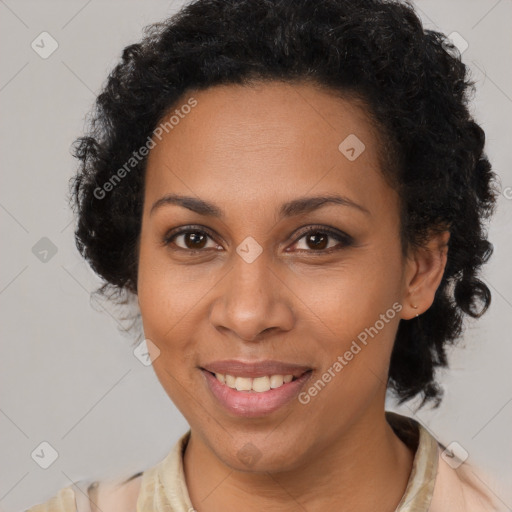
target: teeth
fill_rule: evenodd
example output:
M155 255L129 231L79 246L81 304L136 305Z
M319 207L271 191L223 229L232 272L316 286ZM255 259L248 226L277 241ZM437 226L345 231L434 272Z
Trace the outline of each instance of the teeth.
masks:
M234 377L230 375L225 375L225 384L231 388L235 388L235 377Z
M235 382L235 388L239 391L250 391L252 388L252 379L250 378L236 377Z
M282 386L284 382L284 377L281 375L274 375L270 377L270 387L272 388L276 388Z
M267 391L271 389L271 380L272 379L267 376L262 376L264 377L253 378L255 379L250 379L248 380L252 380L252 385L251 389L254 391L259 392L263 392Z
M231 388L238 391L255 392L265 392L280 387L284 384L291 382L293 379L293 375L280 375L264 376L255 378L239 377L235 377L231 375L216 373L215 376L217 380Z

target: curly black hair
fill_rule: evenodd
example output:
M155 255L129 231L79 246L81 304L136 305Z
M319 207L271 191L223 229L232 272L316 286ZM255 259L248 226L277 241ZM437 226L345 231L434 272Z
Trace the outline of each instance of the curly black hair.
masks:
M194 0L164 22L147 27L142 41L124 48L121 61L110 74L93 110L87 135L75 140L74 153L81 163L72 183L72 201L79 218L75 234L78 250L105 283L102 289L136 295L138 247L143 199L146 156L132 160L159 123L189 92L223 84L247 85L259 81L312 82L342 96L357 98L364 102L385 143L382 173L393 182L400 196L402 249L421 246L434 231L450 230L447 264L433 304L422 316L400 322L390 362L388 389L393 390L401 403L417 395L438 407L443 393L435 379L436 368L447 366L446 347L461 336L464 316L480 317L490 305L491 291L476 275L492 253L492 245L486 238L483 223L494 211L497 192L494 186L496 177L484 152L485 134L467 110L474 83L456 48L443 33L425 29L410 3L390 0ZM124 165L132 159L131 170Z

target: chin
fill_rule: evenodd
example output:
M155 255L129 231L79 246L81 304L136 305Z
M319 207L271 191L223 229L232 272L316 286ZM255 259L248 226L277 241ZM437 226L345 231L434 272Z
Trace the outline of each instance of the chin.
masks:
M301 465L301 461L303 454L297 451L297 443L291 443L287 445L280 444L278 448L275 444L265 443L263 436L261 444L255 441L250 441L232 444L240 447L237 450L232 452L226 457L226 453L218 453L217 455L227 466L236 471L251 473L271 473L284 472L295 469ZM228 447L231 450L232 446Z

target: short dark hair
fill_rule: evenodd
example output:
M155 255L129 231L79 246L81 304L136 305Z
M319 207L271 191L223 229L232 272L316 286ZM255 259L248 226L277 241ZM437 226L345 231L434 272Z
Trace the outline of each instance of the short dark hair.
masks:
M446 346L461 336L464 316L481 317L492 300L489 289L476 275L492 253L492 246L486 238L483 221L492 214L496 202L495 175L484 152L485 134L469 113L467 106L475 87L457 49L443 33L425 29L410 3L388 0L194 0L164 22L148 26L141 42L126 47L96 101L88 134L76 140L74 153L81 165L72 182L73 202L79 219L75 233L78 250L104 282L102 292L108 289L136 294L139 237L142 211L146 158L139 158L121 180L111 182L114 176L146 141L162 118L187 92L224 84L247 85L255 81L313 82L334 92L363 101L386 142L387 167L381 170L392 179L400 196L402 247L421 246L432 232L450 229L447 265L432 306L419 317L400 322L391 358L388 385L402 402L419 394L438 406L443 393L435 379L435 368L447 366ZM108 194L101 186L111 180Z

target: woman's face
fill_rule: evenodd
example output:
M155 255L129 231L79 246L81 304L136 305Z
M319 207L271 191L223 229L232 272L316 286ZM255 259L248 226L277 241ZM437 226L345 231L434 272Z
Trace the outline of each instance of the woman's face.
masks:
M152 149L148 158L140 248L138 295L146 338L150 340L154 369L165 390L190 424L194 436L229 467L254 471L293 468L347 434L355 423L371 425L376 417L382 418L389 360L399 320L411 309L405 303L409 261L401 258L398 197L381 176L373 126L362 110L313 86L266 83L256 87L218 86L193 94L192 108L183 108ZM212 376L213 371L234 376L226 379L240 390L230 388ZM265 392L246 391L248 385L262 390L282 384ZM288 383L279 374L301 377ZM264 361L274 361L278 366L257 366ZM331 196L332 201L311 199ZM236 360L254 367L232 364Z

